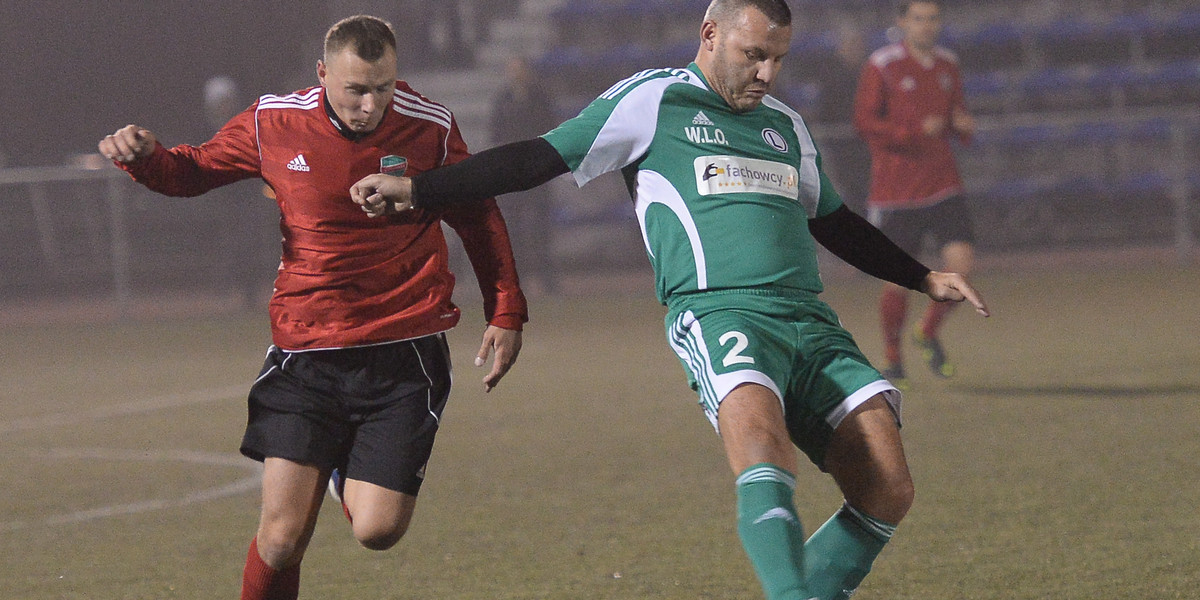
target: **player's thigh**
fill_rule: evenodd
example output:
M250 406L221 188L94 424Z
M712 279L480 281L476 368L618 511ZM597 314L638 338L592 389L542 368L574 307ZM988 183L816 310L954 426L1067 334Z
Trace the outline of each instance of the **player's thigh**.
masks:
M396 493L416 497L423 481L450 388L450 359L444 336L435 335L390 345L365 364L379 364L378 381L367 381L368 389L361 390L352 406L352 419L356 426L343 468L347 481L365 482ZM351 502L349 495L347 501L356 520L364 502ZM394 510L404 505L397 497L387 503ZM369 495L373 498L385 495Z
M966 274L972 270L974 263L974 251L973 247L970 243L959 241L955 241L946 244L942 247L941 252L942 261L944 270L950 272Z
M302 553L312 534L323 497L328 471L309 464L302 464L280 458L268 457L264 462L262 482L262 507L258 534L260 550L289 557Z
M897 417L900 412L901 394L870 363L832 309L817 299L801 306L802 315L796 322L798 352L792 367L792 385L787 389L784 401L788 429L794 443L820 468L825 469L825 454L833 438L834 432L848 416L874 396L882 394Z
M793 473L797 467L796 454L787 432L783 410L778 396L768 388L757 384L747 383L738 386L727 395L721 403L718 416L719 428L729 464L734 474L739 474L756 463L771 463Z
M687 373L689 385L697 392L700 406L712 425L721 433L718 415L723 402L737 387L749 384L759 386L770 392L781 406L782 391L789 382L787 367L793 352L782 335L787 325L776 319L746 310L727 308L742 300L732 295L696 302L694 308L685 308L668 314L666 324L668 341ZM723 306L715 309L705 303Z
M849 503L856 508L885 521L896 523L905 515L912 502L913 485L903 448L897 415L880 393L860 405L845 418L834 432L825 455L825 469L831 474Z
M355 537L361 542L375 549L385 549L393 545L406 533L412 518L417 500L416 496L389 489L367 482L351 479L346 481L343 498L353 518L352 527Z

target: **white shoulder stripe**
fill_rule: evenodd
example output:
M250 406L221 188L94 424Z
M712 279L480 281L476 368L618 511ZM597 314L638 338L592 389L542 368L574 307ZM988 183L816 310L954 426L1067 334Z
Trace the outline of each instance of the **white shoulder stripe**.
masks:
M796 165L800 174L800 202L805 208L810 219L814 218L817 213L821 190L820 172L816 163L817 149L809 131L801 116L793 109L772 96L768 95L763 99L763 105L778 111L789 117L792 121L793 129L799 143L800 164Z
M947 48L939 46L935 46L933 51L935 55L949 62L957 64L959 61L957 54Z
M273 101L259 102L258 109L281 108L312 109L319 106L319 102L314 100L306 103L296 102Z
M878 68L883 68L891 62L904 58L907 53L902 44L890 44L877 50L869 57L869 61Z
M309 109L314 108L319 105L320 88L315 88L304 94L295 93L284 96L269 94L264 95L259 98L259 108L294 108Z
M440 117L423 112L419 112L405 107L395 102L392 108L397 112L404 115L429 121L439 125L448 130L451 128L451 121L445 119Z
M454 116L448 111L438 111L428 108L424 105L405 101L399 98L394 98L393 107L398 111L402 108L418 114L423 115L428 119L440 123L444 123L447 129Z
M451 111L442 105L428 100L414 94L410 94L397 89L394 94L394 98L398 101L407 105L415 109L420 107L433 114L439 114L449 121L452 117Z
M639 72L616 83L603 93L599 98L607 99L611 99L627 88L631 85L655 73L660 71L660 69L648 69Z
M666 74L671 75L681 80L690 82L690 72L685 69L669 69L657 68L644 70L618 82L605 91L599 98L609 100L613 99L635 84L658 75Z

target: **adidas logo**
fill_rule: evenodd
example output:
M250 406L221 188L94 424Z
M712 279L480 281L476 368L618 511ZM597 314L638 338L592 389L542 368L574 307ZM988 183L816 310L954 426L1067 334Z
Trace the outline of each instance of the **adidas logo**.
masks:
M701 110L696 115L693 120L693 125L715 126L715 123L710 120Z
M756 519L753 523L755 525L773 519L781 519L792 524L797 524L797 520L791 512L781 507L777 507L769 510Z
M303 154L299 154L287 164L287 169L299 172L308 172L311 170L304 157Z

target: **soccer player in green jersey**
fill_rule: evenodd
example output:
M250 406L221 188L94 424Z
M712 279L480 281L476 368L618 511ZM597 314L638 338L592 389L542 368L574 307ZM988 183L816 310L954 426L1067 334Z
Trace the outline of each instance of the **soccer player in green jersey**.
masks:
M987 307L961 274L929 271L844 205L822 172L820 156L800 116L767 93L791 44L791 14L784 0L713 0L704 17L697 57L687 68L645 70L612 86L574 118L538 138L491 149L451 167L430 171L410 179L373 174L352 186L351 197L372 217L528 189L569 171L580 185L605 172L621 169L627 181L655 275L658 298L667 306L666 335L685 369L703 409L721 437L736 481L739 535L769 600L846 599L857 587L913 502L913 486L900 439L900 393L869 364L831 309L821 301L815 247L818 242L863 271L942 301L969 301L986 317ZM836 481L846 500L842 508L806 541L792 501L798 459L793 444Z

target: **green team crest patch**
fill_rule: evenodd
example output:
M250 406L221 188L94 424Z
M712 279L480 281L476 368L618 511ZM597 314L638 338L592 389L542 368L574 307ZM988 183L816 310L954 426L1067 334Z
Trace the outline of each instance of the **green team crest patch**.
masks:
M408 163L407 158L393 155L389 155L381 158L380 163L380 173L390 175L399 176L403 176L407 169Z

